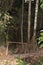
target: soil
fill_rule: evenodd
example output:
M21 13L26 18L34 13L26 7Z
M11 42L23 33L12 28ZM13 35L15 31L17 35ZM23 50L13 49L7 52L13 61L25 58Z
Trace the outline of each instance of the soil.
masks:
M7 59L10 64L7 65L17 65L16 62L15 58L18 58L19 56L23 59L25 59L25 60L29 58L31 63L34 63L37 59L38 57L43 56L43 48L38 50L39 51L37 51L33 53L34 52L30 53L16 54L13 54L9 53L6 57L6 48L3 46L1 46L0 49L0 65L2 65L3 65L3 60L5 62ZM14 61L11 61L12 60ZM1 63L2 63L2 64L1 64Z

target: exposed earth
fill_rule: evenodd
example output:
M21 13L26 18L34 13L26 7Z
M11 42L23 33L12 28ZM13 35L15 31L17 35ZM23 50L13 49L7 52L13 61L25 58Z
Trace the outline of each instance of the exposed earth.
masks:
M11 54L9 53L6 57L6 51L4 50L6 50L2 45L0 48L0 65L4 65L4 63L9 63L6 65L17 65L16 59L14 59L20 57L22 59L28 59L29 58L32 64L33 63L34 63L38 57L43 56L43 48L38 50L39 51L33 52L35 53L30 53L18 54Z

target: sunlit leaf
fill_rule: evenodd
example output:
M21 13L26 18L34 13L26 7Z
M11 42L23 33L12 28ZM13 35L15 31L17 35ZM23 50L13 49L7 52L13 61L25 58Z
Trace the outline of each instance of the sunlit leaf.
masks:
M43 4L42 4L40 6L43 10Z

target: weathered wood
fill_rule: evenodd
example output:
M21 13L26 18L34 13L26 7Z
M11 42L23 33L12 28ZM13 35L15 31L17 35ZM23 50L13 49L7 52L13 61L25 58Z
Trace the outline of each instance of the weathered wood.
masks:
M8 42L10 45L10 43L17 44L23 44L20 42ZM26 43L24 42L24 44L28 44Z
M17 54L11 55L13 59L14 58L18 58L25 59L31 57L36 57L43 56L43 52L39 52L37 53L28 53L24 54L26 53L22 54Z

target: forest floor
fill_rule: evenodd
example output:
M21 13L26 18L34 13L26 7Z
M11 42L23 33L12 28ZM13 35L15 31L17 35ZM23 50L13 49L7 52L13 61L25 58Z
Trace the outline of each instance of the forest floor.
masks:
M4 47L2 47L4 46L0 47L0 65L4 65L5 61L6 63L9 62L9 64L7 65L17 65L15 58L19 58L20 56L21 59L25 59L23 58L28 59L29 58L31 63L34 63L37 59L38 57L43 56L43 48L38 50L39 51L37 51L33 53L29 53L17 54L8 54L6 57L6 52Z

